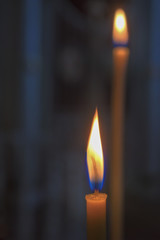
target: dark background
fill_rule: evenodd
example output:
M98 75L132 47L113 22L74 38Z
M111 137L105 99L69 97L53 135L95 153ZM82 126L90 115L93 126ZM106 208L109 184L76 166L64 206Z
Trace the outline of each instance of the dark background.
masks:
M109 160L111 109L112 71L112 26L114 10L118 7L123 7L127 15L130 38L130 57L126 82L124 168L125 203L124 222L124 240L156 240L160 239L160 143L160 29L160 0L123 0L119 1L99 0L94 1L74 0L0 0L0 7L0 239L31 240L35 239L56 240L81 240L86 238L85 194L91 192L87 178L85 162L85 153L92 120L96 106L98 106L103 147L108 170ZM109 193L109 171L107 171L103 192Z

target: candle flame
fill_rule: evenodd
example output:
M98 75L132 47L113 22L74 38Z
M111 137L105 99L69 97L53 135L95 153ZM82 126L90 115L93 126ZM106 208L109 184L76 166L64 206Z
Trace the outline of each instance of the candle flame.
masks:
M101 190L103 184L104 170L104 161L102 147L100 135L99 125L98 112L96 108L95 114L93 120L91 131L89 138L87 150L87 162L88 170L90 185L92 190Z
M121 9L117 9L119 10L116 10L114 18L113 31L113 40L116 45L126 45L128 42L128 30L126 16L125 12Z

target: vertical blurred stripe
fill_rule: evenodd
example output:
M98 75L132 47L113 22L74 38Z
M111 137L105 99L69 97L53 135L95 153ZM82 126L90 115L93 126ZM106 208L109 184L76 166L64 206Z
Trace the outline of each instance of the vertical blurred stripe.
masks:
M23 46L22 53L23 51L24 70L22 74L24 97L24 108L22 110L24 114L24 125L25 131L27 135L33 135L37 133L40 127L41 121L41 90L42 66L42 6L43 8L42 0L24 0L22 15L24 18L24 22L23 37L22 42L23 40Z
M160 99L160 30L159 26L160 20L160 1L158 0L152 0L151 3L151 8L150 12L151 16L150 45L150 61L151 73L150 78L149 95L150 93L149 100L149 127L150 125L149 132L149 152L150 150L149 159L149 164L148 168L150 176L153 177L158 177L160 169L160 160L159 162L160 148L159 146L160 142L160 105L159 107Z
M22 103L23 101L21 112L23 114L22 119L23 119L24 139L25 139L24 146L22 152L22 159L24 162L23 164L20 194L19 215L19 239L28 239L32 240L35 239L35 208L38 204L38 198L36 186L39 168L37 142L40 131L41 123L41 92L42 58L42 0L23 0L22 9L22 58L23 67L22 74Z

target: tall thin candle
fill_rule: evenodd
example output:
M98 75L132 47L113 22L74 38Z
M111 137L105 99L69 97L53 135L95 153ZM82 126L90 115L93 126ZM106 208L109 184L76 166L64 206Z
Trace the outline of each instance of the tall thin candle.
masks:
M110 171L110 214L111 236L111 240L123 240L123 204L124 194L123 185L124 187L123 180L123 136L124 108L125 78L128 61L129 54L129 50L127 46L128 42L128 31L125 12L121 9L118 9L115 14L114 20L113 31L113 39L114 43L113 56L113 60L114 70L113 74L112 107L112 118L111 122L112 126L111 156Z

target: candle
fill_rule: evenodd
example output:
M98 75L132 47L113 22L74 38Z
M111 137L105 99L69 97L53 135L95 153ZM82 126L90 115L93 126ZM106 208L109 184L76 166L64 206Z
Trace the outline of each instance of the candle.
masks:
M104 177L104 163L102 147L99 128L98 112L97 108L94 116L90 135L88 143L87 152L87 161L88 171L90 186L94 193L86 195L87 220L87 240L106 240L106 203L107 195L103 193L98 192L102 189Z
M124 104L125 79L125 77L129 54L129 50L127 46L128 42L128 32L125 12L121 9L118 9L115 14L114 20L113 31L113 40L114 44L113 55L113 64L114 66L112 96L112 118L111 122L112 126L111 154L110 173L110 214L111 236L111 240L119 240L123 239L123 187L123 140Z

